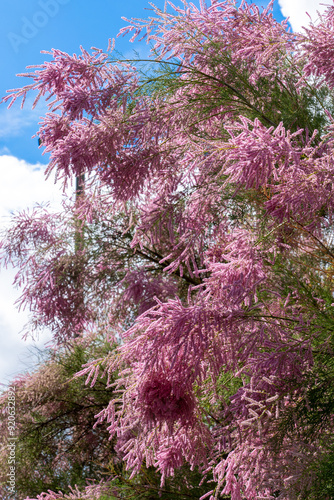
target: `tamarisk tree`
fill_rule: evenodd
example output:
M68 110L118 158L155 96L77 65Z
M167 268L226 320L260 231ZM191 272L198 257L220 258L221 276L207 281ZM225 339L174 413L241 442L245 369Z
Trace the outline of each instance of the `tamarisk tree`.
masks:
M3 262L18 266L16 283L23 287L21 303L32 312L32 328L49 327L53 333L55 351L102 336L114 347L105 355L89 359L75 375L92 388L103 381L111 400L95 415L94 434L106 429L133 479L145 468L155 468L161 477L161 487L185 465L200 472L207 487L200 498L262 499L333 498L334 320L333 278L334 274L333 217L334 131L333 109L334 7L330 5L321 19L298 35L290 32L286 22L277 23L272 16L272 2L264 11L251 4L212 0L209 7L201 0L199 7L182 1L182 9L170 3L164 12L154 7L154 18L130 20L120 35L132 34L131 41L144 37L151 45L151 58L145 71L134 61L115 61L111 46L106 53L96 49L73 56L53 49L52 58L28 74L33 83L10 93L4 100L12 102L32 91L49 100L49 112L44 118L37 136L51 157L47 171L66 185L74 176L85 179L85 189L75 202L68 201L66 216L50 214L43 209L19 215L1 243ZM112 477L101 476L101 483L70 491L41 493L36 499L125 498ZM187 495L192 498L195 485L189 482Z

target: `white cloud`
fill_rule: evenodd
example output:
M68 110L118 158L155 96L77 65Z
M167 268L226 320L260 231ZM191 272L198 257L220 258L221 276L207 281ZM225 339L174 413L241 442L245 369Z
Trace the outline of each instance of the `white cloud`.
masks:
M0 170L1 174L0 193L0 228L4 228L10 221L10 214L16 211L25 209L39 203L50 202L50 209L61 210L62 193L51 177L47 181L44 175L45 165L39 164L32 165L9 154L0 156ZM14 304L19 295L19 291L14 289L12 284L15 273L13 269L2 270L0 274L0 382L5 382L15 374L25 370L32 363L32 359L29 360L31 347L34 343L30 340L24 342L21 338L21 332L28 319L28 314L24 311L19 312ZM36 344L41 346L50 339L47 335Z
M22 333L24 326L28 320L28 314L25 310L19 312L15 305L15 302L19 296L19 291L13 288L12 284L15 274L14 269L8 269L0 271L0 383L7 383L14 377L25 371L28 368L33 368L35 359L31 354L33 347L43 348L50 338L50 334L46 331L39 339L33 340L30 338L25 341L22 338Z
M305 27L310 24L310 15L313 23L317 21L318 17L317 11L322 13L326 10L325 1L323 0L278 0L283 16L288 17L293 30L297 32L301 32L304 25ZM305 13L307 12L309 16Z
M51 202L54 208L61 209L61 198L62 194L60 189L54 182L52 176L46 180L44 175L45 165L38 163L34 165L10 155L0 155L0 170L1 174L0 193L0 225L3 225L5 221L13 211L20 210L30 207L37 203Z

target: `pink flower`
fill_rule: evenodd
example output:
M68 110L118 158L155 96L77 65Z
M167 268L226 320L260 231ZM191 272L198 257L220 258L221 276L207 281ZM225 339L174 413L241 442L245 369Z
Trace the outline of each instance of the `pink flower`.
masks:
M142 386L139 390L138 397L138 401L147 420L153 422L157 421L162 422L173 423L178 420L182 422L183 425L188 423L192 418L195 406L193 398L183 385L178 381L169 380L164 378L163 374L153 374Z

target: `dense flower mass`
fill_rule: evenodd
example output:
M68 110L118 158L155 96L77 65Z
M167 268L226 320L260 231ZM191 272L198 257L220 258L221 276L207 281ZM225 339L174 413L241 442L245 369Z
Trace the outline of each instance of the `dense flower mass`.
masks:
M186 423L192 415L194 403L182 387L180 383L171 382L164 379L164 374L149 374L149 379L145 382L140 390L138 397L141 401L145 417L149 420L169 421L173 422L180 419Z
M48 214L43 208L18 215L2 242L2 262L17 266L16 284L23 287L20 304L32 312L32 328L49 327L54 334L54 350L70 351L77 345L90 345L90 354L71 379L85 383L87 388L111 392L108 402L99 403L87 442L97 443L99 432L107 432L113 447L110 459L100 464L109 471L93 478L102 482L57 493L40 493L38 500L115 497L124 498L121 488L154 469L160 476L154 495L165 495L173 478L181 478L173 494L185 484L190 498L238 500L332 498L333 430L333 291L334 261L333 238L333 73L334 7L330 5L318 23L295 35L289 31L287 22L277 23L272 15L272 1L264 11L252 4L213 0L208 7L203 0L198 7L183 0L181 8L169 2L164 12L154 7L155 15L148 20L130 20L119 35L133 34L132 39L145 38L151 45L151 63L145 77L137 61L119 61L97 49L72 56L54 49L50 60L28 74L33 84L11 92L3 101L13 101L36 89L40 98L52 98L38 134L41 144L52 157L46 174L53 172L66 184L85 175L85 184L74 200L68 200L66 216ZM98 353L97 340L102 337L110 346L109 352ZM187 478L195 471L199 476L196 485ZM145 496L154 484L147 479Z

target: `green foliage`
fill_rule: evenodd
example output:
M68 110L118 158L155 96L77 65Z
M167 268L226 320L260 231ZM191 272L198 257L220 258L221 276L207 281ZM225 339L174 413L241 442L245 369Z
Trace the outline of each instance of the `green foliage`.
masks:
M98 339L86 346L74 343L66 349L45 353L39 368L24 379L24 384L16 389L17 398L16 489L15 500L21 500L27 496L35 497L43 491L53 490L65 494L69 492L68 485L76 485L80 489L85 487L88 479L97 481L109 477L114 478L110 485L110 494L102 496L101 500L113 500L117 498L128 500L178 500L197 499L208 491L210 477L201 483L202 475L197 469L193 470L186 464L177 471L174 477L168 478L162 488L160 484L162 476L152 467L148 468L142 467L141 472L132 479L121 459L117 456L105 425L100 425L94 430L95 415L105 407L113 396L113 388L106 388L106 376L98 378L94 386L84 385L84 378L72 378L92 356L97 357L107 356L111 345ZM4 469L0 472L0 485L6 485L6 467L3 462Z
M96 347L96 353L107 354L110 347L105 343L99 343L89 349L79 345L47 355L42 365L32 374L27 376L16 390L16 408L17 430L16 455L16 490L19 497L32 496L49 489L66 492L69 484L76 484L80 487L86 485L86 479L99 479L104 467L114 453L112 445L108 440L108 433L105 426L100 426L98 430L94 430L95 415L107 405L112 395L112 389L105 388L106 378L98 380L94 387L84 386L84 380L72 377L91 356L91 348ZM5 478L0 476L0 481L5 482Z
M153 467L147 468L142 468L141 472L134 478L130 479L129 474L125 469L124 463L119 465L121 466L117 468L112 472L117 474L117 479L112 482L112 486L116 488L117 492L110 496L102 496L100 500L112 500L120 498L126 500L197 500L210 489L210 477L203 481L203 475L196 469L192 471L186 464L176 471L175 476L168 478L162 488L160 484L160 476Z

